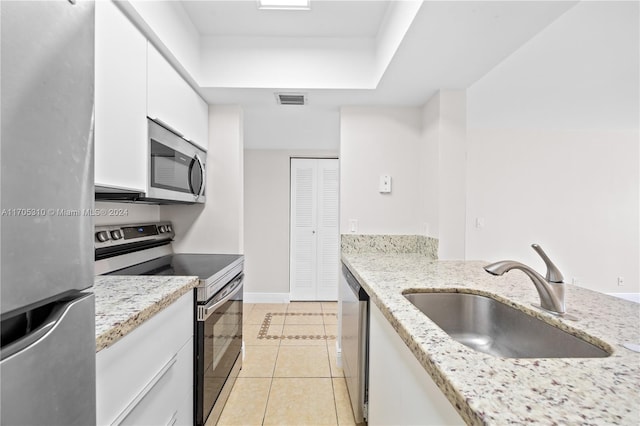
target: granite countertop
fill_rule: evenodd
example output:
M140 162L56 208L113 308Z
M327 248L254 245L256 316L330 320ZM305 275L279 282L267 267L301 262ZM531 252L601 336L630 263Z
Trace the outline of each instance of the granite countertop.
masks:
M167 307L195 287L198 283L198 277L186 276L169 277L165 276L96 276L94 283L96 324L96 352L106 348Z
M539 298L533 283L521 271L513 271L496 278L482 270L487 262L469 261L437 261L420 254L343 253L341 258L427 372L467 423L495 425L533 423L538 424L638 425L640 421L640 354L623 348L623 342L640 343L640 305L568 284L566 299L568 313L577 317L578 321L559 318L532 307L531 303L539 303ZM452 289L491 296L567 331L610 349L612 356L604 358L567 358L523 359L501 358L475 351L455 341L402 296L402 292L411 289Z

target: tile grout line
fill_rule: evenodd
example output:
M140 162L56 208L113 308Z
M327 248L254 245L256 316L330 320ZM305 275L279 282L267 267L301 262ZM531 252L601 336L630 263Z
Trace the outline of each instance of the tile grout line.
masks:
M335 425L339 425L338 411L334 381L333 371L331 367L331 356L329 350L329 342L335 341L338 336L328 336L328 327L336 324L326 324L325 318L329 316L337 316L337 312L333 311L329 312L325 312L321 304L321 312L293 312L289 313L288 309L284 312L275 313L276 315L289 316L322 316L322 328L324 331L324 345L326 359L329 368L328 373L328 377L323 376L305 377L281 377L284 379L321 379L326 378L330 379L333 401ZM266 425L266 418L273 388L277 363L280 357L280 350L284 347L295 347L299 345L283 345L285 321L283 324L273 324L283 327L279 338L273 338L277 336L269 336L272 340L277 340L277 345L274 345L277 349L275 361L272 368L268 392L261 423L262 425ZM270 320L273 313L267 311L265 314L265 319L260 326L259 336L263 331L266 336L267 331L271 324ZM309 341L317 340L311 336L303 336L303 340ZM300 347L318 346L316 345L306 345L302 341ZM303 326L316 324L289 324ZM255 305L249 311L254 311ZM267 315L269 315L269 321L267 321ZM307 340L304 337L311 337Z
M267 398L264 409L261 424L264 425L266 420L266 416L269 404L270 396L273 385L273 380L275 375L275 371L279 355L280 347L281 345L279 340L278 342L276 356L272 370L271 376L270 379L269 389L267 394Z
M333 373L331 369L331 355L329 354L328 341L326 346L327 354L327 360L329 364L329 377L331 385L333 399L336 424L337 426L341 423L339 423L338 410L336 398L336 392L334 384L333 375Z

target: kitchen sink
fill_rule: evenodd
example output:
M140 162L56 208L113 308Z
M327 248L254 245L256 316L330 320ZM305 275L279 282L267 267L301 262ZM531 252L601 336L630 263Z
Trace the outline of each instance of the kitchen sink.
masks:
M500 357L511 358L577 358L606 357L611 354L601 348L510 306L489 297L474 294L450 292L412 292L403 294L407 299L455 340L475 350Z

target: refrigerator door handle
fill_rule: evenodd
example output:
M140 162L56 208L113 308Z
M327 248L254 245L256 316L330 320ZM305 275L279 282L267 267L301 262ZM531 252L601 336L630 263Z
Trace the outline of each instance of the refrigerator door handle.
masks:
M95 424L96 415L95 394L95 299L93 293L84 292L61 300L55 305L51 305L29 315L34 322L31 327L32 333L24 336L19 333L11 333L15 340L0 349L3 358L0 362L2 378L0 382L0 425L54 425L83 426ZM26 323L22 330L29 330Z
M61 318L66 314L77 299L73 299L63 304L61 303L57 303L43 323L34 330L26 334L15 341L0 349L0 361L10 357L15 354L21 352L31 346L36 344L41 340L52 330L58 325Z

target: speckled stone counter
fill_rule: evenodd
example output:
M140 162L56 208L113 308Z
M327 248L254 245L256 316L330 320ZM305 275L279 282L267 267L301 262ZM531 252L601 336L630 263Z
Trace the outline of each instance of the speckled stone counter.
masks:
M622 347L625 342L640 343L640 305L568 284L566 300L568 312L577 317L578 321L559 318L530 306L540 300L532 282L521 271L512 271L500 277L491 276L482 269L487 262L435 261L418 254L342 253L342 259L437 385L468 424L504 425L508 424L621 425L640 425L640 354ZM402 296L403 291L412 290L453 290L490 296L607 349L613 354L608 358L519 359L494 357L471 349L455 341Z
M438 245L438 239L420 235L383 235L361 234L341 234L341 253L415 253L427 256L433 259L437 259Z
M170 305L183 295L192 290L198 283L198 277L135 276L97 276L94 283L96 322L96 352L108 347L162 310Z

